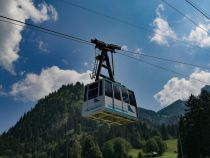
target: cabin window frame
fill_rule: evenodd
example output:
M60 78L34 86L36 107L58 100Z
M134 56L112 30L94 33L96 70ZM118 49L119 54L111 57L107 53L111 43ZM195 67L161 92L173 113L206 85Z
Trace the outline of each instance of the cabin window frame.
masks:
M122 94L122 101L129 104L129 99L128 90L124 87L121 88ZM125 100L126 98L123 98L126 96L124 94L128 94L126 95L127 98L127 100Z
M114 99L116 99L120 101L122 101L121 90L121 86L117 85L118 84L113 84L113 87ZM116 87L118 92L116 92L116 88L115 90ZM116 94L117 94L117 95L116 96Z
M105 96L110 97L110 98L113 98L113 86L112 86L112 82L105 80L105 82L104 81L105 85L104 84ZM107 87L108 84L110 85L110 87ZM109 89L109 92L107 91ZM107 84L107 83L109 83ZM110 90L111 89L111 90ZM108 93L107 93L108 92Z
M103 96L104 92L104 90L103 81L101 79L99 82L99 95L97 96Z
M83 100L86 101L87 101L88 96L87 98L87 96L88 86L85 86L84 95L84 96Z
M135 98L135 95L133 91L130 90L128 90L129 102L130 105L137 107L136 98ZM132 95L130 96L130 94ZM131 97L132 96L132 97Z
M88 86L88 100L90 100L94 98L98 97L99 93L99 82L96 82ZM91 89L90 90L90 86L94 86L92 85L97 84L97 86L96 86ZM92 94L90 98L90 92L94 92L92 91L96 91L93 93L93 96ZM96 92L97 90L97 94Z

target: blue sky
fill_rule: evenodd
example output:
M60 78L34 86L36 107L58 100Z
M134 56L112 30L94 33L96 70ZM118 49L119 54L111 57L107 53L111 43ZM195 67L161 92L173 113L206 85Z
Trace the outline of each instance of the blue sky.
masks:
M74 6L69 5L61 0L51 0L33 2L30 0L16 2L16 0L11 3L7 1L0 2L0 14L23 21L32 23L88 40L92 38L97 38L106 42L120 45L125 47L129 50L135 51L139 49L141 53L188 62L209 67L209 63L210 37L207 32L210 29L210 22L204 17L196 11L183 0L170 0L169 3L176 7L186 15L194 20L198 25L206 30L206 32L191 23L185 18L164 3L160 1L127 0L103 1L92 0L88 1L80 0L65 0L101 13L110 16L115 17L136 25L148 28L148 31L122 23L118 21L95 14ZM63 84L74 83L78 80L85 83L89 82L89 74L92 69L92 64L94 60L94 47L28 29L25 27L14 26L0 22L0 97L0 132L3 132L16 123L22 115L33 107L38 99L57 89ZM156 111L178 99L185 99L191 94L199 95L200 90L206 83L210 83L210 75L207 70L204 70L179 64L155 60L140 56L139 58L183 74L191 77L191 79L169 72L165 71L126 57L119 54L114 54L115 64L116 80L134 90L137 98L138 106ZM205 0L201 0L198 5L208 12L209 1ZM203 83L193 79L205 81ZM9 12L13 9L14 13Z

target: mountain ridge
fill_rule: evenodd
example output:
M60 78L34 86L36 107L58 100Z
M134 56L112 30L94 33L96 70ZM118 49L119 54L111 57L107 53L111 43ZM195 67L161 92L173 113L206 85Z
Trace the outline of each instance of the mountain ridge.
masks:
M185 102L179 99L177 100L164 108L156 112L161 115L172 116L178 116L182 115L185 111L186 105L185 107Z
M202 87L201 91L206 90L204 91L210 92L210 85L204 85L206 86Z
M141 119L147 121L157 124L163 124L161 123L168 124L176 124L178 120L179 116L183 115L185 113L186 105L185 107L185 102L179 99L167 106L156 112L152 110L147 109L139 107L138 106L139 117L140 121Z
M146 140L151 137L162 135L159 125L154 126L142 120L136 122L132 124L128 124L123 126L115 126L98 122L81 117L81 109L83 101L84 84L77 83L74 85L63 86L58 90L39 100L33 109L23 115L18 122L5 133L0 136L0 157L17 158L36 158L34 157L43 158L51 157L58 158L66 158L74 148L70 144L77 139L77 144L82 146L83 140L89 136L92 136L94 141L102 148L103 144L107 141L114 138L119 137L126 139L134 148L141 148ZM176 125L172 126L166 126L164 127L172 130L168 130L170 137L176 137Z

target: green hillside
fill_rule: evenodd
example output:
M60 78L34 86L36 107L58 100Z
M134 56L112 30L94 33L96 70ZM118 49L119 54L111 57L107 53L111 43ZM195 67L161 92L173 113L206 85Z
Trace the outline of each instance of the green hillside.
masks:
M153 124L172 124L177 124L179 116L185 113L186 106L185 105L184 101L180 100L178 100L176 101L162 109L157 112L150 110L149 110L142 108L139 107L138 110L139 114L139 118L142 120L149 122Z
M166 152L161 156L158 158L177 158L177 139L173 139L165 141L167 145L167 147L168 147Z
M167 145L167 149L166 152L164 152L162 156L158 156L157 158L177 158L177 139L169 139L171 140L167 140L165 141ZM143 153L143 151L139 149L130 149L129 154L130 156L131 154L132 158L138 158L138 153L141 152ZM144 155L146 155L145 153Z
M186 107L184 101L180 100L178 100L176 101L164 108L159 111L158 112L159 115L168 116L179 116L183 114L184 114Z
M15 126L9 129L8 133L3 133L0 137L0 157L15 158L46 158L50 157L57 158L75 158L75 156L70 156L73 152L71 151L78 151L78 154L84 158L87 158L83 154L86 152L99 153L100 157L104 143L118 137L124 138L133 148L142 148L146 140L154 136L160 136L162 135L160 126L146 123L146 122L139 121L135 123L122 126L113 126L92 121L81 117L81 109L83 101L83 92L84 88L83 84L77 83L73 85L62 86L58 91L50 94L44 98L39 100L33 109L22 116ZM174 132L175 126L169 126L167 134L173 137L177 134ZM85 145L86 140L89 145Z

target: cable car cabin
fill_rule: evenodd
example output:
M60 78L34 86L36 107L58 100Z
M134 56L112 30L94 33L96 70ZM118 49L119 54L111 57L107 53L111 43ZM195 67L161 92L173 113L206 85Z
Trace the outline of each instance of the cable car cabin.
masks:
M118 125L121 125L133 122L137 120L137 106L135 98L134 92L128 89L124 86L119 83L108 80L103 78L85 86L84 101L83 105L82 114L83 117L87 117L92 119Z

